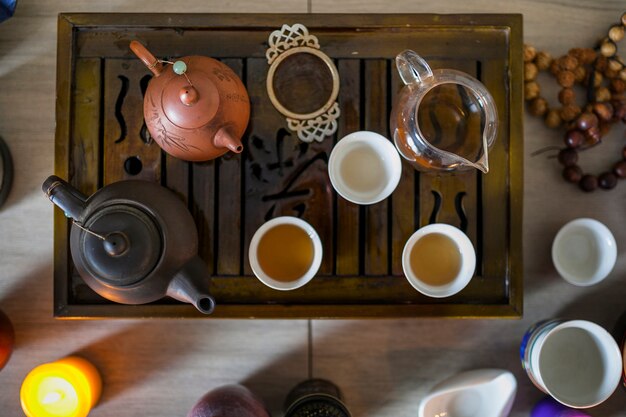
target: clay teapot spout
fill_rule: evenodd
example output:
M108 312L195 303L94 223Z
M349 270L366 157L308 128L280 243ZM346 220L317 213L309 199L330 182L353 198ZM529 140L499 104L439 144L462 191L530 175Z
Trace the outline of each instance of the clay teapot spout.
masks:
M227 128L220 128L216 134L213 141L215 146L219 148L226 148L230 150L235 153L241 153L243 149L243 146L240 140L235 136L230 134Z
M51 202L63 210L66 216L80 222L82 222L83 215L86 205L87 196L85 196L65 181L54 175L47 178L43 184L42 189Z
M170 283L167 290L166 295L180 301L194 305L202 314L211 314L215 306L215 301L209 293L209 285L210 277L203 261L196 255L184 265L174 277Z

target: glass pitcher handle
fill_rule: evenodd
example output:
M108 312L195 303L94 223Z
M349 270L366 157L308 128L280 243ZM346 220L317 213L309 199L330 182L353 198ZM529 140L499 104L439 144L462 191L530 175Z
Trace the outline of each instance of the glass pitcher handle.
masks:
M420 57L417 53L411 50L405 50L396 56L396 65L403 82L408 85L410 84L423 82L424 80L433 76L432 70L424 59Z

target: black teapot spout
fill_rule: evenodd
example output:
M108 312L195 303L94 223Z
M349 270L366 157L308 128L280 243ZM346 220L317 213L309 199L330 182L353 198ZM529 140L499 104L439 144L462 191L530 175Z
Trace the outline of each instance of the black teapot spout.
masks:
M42 189L51 202L63 210L66 216L82 223L83 214L85 210L87 197L85 196L67 182L57 176L52 175L47 178L42 185Z
M210 277L207 270L206 264L197 256L195 256L185 264L177 274L173 278L168 287L166 295L183 302L192 304L202 313L207 314L211 314L215 306L215 302L213 298L209 293L209 287Z

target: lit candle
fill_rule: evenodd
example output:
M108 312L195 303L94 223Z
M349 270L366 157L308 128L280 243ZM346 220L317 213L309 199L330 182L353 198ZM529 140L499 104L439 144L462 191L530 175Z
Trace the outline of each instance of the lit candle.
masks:
M41 365L33 369L25 378L21 388L20 397L23 410L27 417L85 417L96 404L100 398L102 382L100 375L96 368L88 361L79 357L71 356L57 361Z
M0 310L0 371L5 366L9 359L12 353L15 339L15 335L13 327L11 322L9 318Z

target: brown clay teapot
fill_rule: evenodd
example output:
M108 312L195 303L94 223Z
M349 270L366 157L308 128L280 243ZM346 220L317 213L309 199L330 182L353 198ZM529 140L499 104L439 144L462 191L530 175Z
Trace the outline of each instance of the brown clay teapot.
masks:
M208 314L213 311L215 302L209 293L210 278L207 267L197 254L198 246L198 237L193 218L181 200L169 190L149 181L121 181L105 186L90 197L85 196L59 177L51 176L43 183L42 189L51 201L65 212L65 216L72 219L70 242L71 255L77 270L87 285L104 298L123 304L143 304L158 300L167 295L180 301L193 304L201 313Z
M212 58L201 56L185 56L172 63L158 60L139 42L131 41L130 48L154 74L147 88L144 100L144 117L151 136L164 151L177 158L189 161L207 161L218 157L230 150L239 154L243 149L241 139L248 124L250 112L250 101L244 85L235 73L226 65Z

